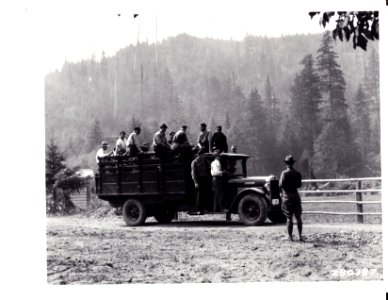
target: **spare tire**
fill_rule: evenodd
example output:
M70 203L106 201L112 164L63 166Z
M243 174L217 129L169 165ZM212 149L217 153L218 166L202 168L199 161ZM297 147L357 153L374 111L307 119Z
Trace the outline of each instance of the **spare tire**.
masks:
M147 217L147 214L146 209L143 203L142 203L138 200L134 199L130 199L125 202L123 207L122 212L124 219L124 220L128 226L137 226L142 225L144 224Z
M261 196L254 193L250 193L243 196L239 203L238 208L238 213L241 221L246 225L251 226L260 225L264 223L267 217L267 212L268 208L265 199Z

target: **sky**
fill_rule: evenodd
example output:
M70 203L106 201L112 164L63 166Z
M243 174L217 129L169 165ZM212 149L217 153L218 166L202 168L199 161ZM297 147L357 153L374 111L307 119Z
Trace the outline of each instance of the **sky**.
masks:
M209 37L219 39L226 39L241 40L248 34L271 37L275 36L323 32L326 29L319 25L319 17L310 18L307 12L318 10L343 10L372 9L379 6L374 4L382 1L370 0L367 7L360 1L342 1L326 0L321 2L317 1L296 1L274 0L265 2L242 0L233 0L227 1L213 0L179 1L175 0L153 1L111 1L107 2L89 1L21 1L17 7L16 19L12 14L13 21L18 21L35 27L38 40L45 57L41 62L43 69L48 72L61 68L65 60L74 62L90 58L94 53L98 60L103 50L107 56L112 56L119 50L131 44L136 44L138 37L140 42L148 41L150 43L160 42L169 37L184 33L199 37ZM334 27L334 19L329 24L329 28ZM134 13L139 14L138 18L133 18ZM9 16L8 12L3 10L3 14Z
M65 60L76 62L80 60L90 58L93 52L98 59L103 50L107 56L112 56L120 49L132 44L136 44L138 37L140 42L148 41L150 43L161 42L167 38L181 33L185 33L199 37L209 37L219 39L226 39L241 40L248 34L271 37L285 35L323 32L324 28L319 25L319 16L311 20L307 12L319 8L313 5L301 6L285 4L279 7L275 5L283 1L272 1L264 5L254 1L198 1L164 1L165 5L156 2L132 6L128 4L119 5L99 6L92 3L72 5L68 4L54 5L50 2L43 5L35 5L28 2L21 8L20 18L29 18L31 22L39 24L39 28L43 41L45 54L43 63L45 71L52 71L57 68L61 68ZM136 18L132 18L135 13L140 15ZM330 25L334 25L333 20Z

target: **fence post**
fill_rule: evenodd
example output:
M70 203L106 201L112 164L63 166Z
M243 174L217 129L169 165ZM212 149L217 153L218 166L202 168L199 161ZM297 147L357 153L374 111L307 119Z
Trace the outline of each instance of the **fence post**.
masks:
M364 212L363 211L363 206L361 202L362 202L362 193L360 192L356 192L356 201L361 203L357 203L357 212L360 213ZM363 216L362 214L358 214L357 217L358 224L359 223L363 223ZM358 182L357 180L357 190L361 190L362 188L362 184L360 179Z
M90 206L91 194L91 188L90 183L91 185L90 181L88 181L86 189L86 206L89 210Z

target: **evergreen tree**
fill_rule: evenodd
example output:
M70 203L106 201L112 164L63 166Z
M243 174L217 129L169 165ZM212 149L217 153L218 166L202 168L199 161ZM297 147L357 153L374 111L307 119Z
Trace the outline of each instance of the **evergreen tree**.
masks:
M272 173L280 167L282 163L279 154L280 140L278 140L280 133L280 129L279 120L282 118L277 97L276 98L275 92L270 79L268 75L267 77L264 89L264 105L263 110L265 117L259 121L262 127L265 121L265 124L266 131L265 135L266 141L263 147L263 151L268 154L266 156L268 160L265 164L266 171Z
M76 192L80 192L86 185L86 181L82 178L78 176L77 172L79 168L67 168L65 161L65 155L58 148L53 137L52 136L49 143L46 147L46 213L68 213L76 207L71 200L70 195Z
M367 103L366 96L360 84L354 98L354 103L353 122L354 122L353 126L355 133L356 139L356 143L360 152L362 160L362 166L366 169L370 169L369 158L371 144L370 146L371 137L370 120L369 113L367 109ZM370 173L364 173L361 175L366 176L370 175Z
M266 114L264 113L262 100L256 88L251 91L245 105L245 113L241 115L241 120L238 127L235 128L236 142L239 148L239 152L246 153L251 156L251 157L248 163L248 168L251 174L264 174L267 169L267 164L272 161L267 149L268 138Z
M381 176L380 149L380 101L379 68L379 58L378 54L374 48L372 48L366 65L365 72L365 76L364 80L366 103L364 110L368 110L369 112L371 134L370 143L370 150L369 154L370 158L370 170L374 176Z
M309 177L309 172L311 169L310 162L313 154L314 142L320 130L319 113L319 105L321 98L321 94L319 84L319 77L315 71L313 58L311 54L304 57L300 63L304 67L295 77L291 91L290 116L287 130L290 131L295 138L294 142L296 145L292 147L296 152L293 152L297 158L307 162L308 170L304 170L304 176Z
M231 126L230 119L228 111L226 114L225 123L225 127L226 131L230 131L229 130Z
M49 143L46 147L46 191L47 191L51 190L55 181L55 178L54 178L57 173L65 168L65 155L61 152L59 151L58 147L55 142L54 137L51 137Z
M320 48L318 49L317 68L319 72L321 89L324 104L323 109L323 115L324 125L321 133L314 146L314 169L321 172L320 176L334 177L340 175L352 175L359 170L359 157L353 137L347 113L347 106L345 96L346 83L340 66L337 62L337 54L332 47L333 39L327 31L323 36ZM331 165L331 169L327 168ZM326 166L321 165L326 163Z
M96 149L100 144L103 139L103 134L100 123L98 120L95 120L89 133L88 146L87 151L89 152Z

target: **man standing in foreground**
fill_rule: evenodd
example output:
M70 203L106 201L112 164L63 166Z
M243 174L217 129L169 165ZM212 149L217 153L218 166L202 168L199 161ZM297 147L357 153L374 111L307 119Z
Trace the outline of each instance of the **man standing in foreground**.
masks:
M279 186L283 193L282 211L287 218L287 227L289 238L293 242L293 222L292 218L294 214L297 221L298 232L299 234L299 240L303 242L302 233L302 222L301 215L302 213L301 200L297 189L301 187L301 175L298 171L293 168L295 161L291 155L287 155L284 161L288 168L282 172L279 182Z

